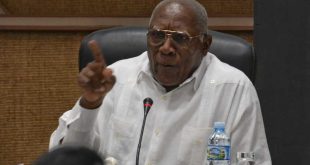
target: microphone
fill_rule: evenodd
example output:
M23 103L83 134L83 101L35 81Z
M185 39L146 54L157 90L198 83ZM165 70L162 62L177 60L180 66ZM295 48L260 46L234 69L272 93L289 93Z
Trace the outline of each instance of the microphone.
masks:
M140 135L139 142L137 147L136 160L136 165L139 165L139 157L141 145L143 134L145 124L147 115L151 108L153 104L153 100L150 98L146 98L143 100L144 114L143 121L141 130Z
M145 117L148 113L153 103L153 100L150 98L146 98L143 100L144 108L144 115Z

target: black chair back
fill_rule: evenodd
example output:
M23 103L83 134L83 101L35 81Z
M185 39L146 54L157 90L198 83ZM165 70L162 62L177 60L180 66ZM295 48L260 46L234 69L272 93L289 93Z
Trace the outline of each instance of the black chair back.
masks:
M88 41L92 40L96 40L101 48L106 60L108 65L113 63L121 59L131 58L139 55L143 52L147 50L147 44L146 39L147 27L117 27L107 29L99 30L89 34L82 40L80 49L79 54L79 71L83 68L90 62L93 60L90 50L87 45ZM243 39L239 37L224 33L210 30L208 34L212 34L213 40L209 51L217 56L220 60L233 66L244 72L254 83L255 71L255 57L252 45Z

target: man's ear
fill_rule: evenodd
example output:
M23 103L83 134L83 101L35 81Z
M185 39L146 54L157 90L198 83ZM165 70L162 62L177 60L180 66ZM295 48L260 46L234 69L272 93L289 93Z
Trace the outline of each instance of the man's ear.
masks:
M208 34L204 36L206 37L203 38L203 51L204 55L206 55L211 45L212 41L212 36Z

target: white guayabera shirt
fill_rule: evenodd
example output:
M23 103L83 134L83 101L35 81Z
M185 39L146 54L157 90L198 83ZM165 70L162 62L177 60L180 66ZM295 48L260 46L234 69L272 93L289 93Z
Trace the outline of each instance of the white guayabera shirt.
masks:
M149 62L146 51L141 55L131 59L120 61L110 66L113 70L117 80L115 85L105 98L101 107L96 110L86 110L77 103L72 110L68 111L61 116L58 127L52 135L50 142L50 148L58 145L60 140L64 138L63 143L75 143L88 146L98 151L103 155L115 157L121 165L135 165L137 147L144 114L143 109L143 100L147 97L152 98L154 103L147 117L140 153L140 165L201 165L205 162L207 140L212 131L213 123L218 120L226 123L226 132L231 138L231 156L232 164L235 164L237 152L255 152L256 165L272 165L268 147L258 98L255 89L249 79L240 71L220 61L217 57L210 53L204 58L201 64L194 74L177 88L169 92L165 92L165 89L154 80L149 69Z

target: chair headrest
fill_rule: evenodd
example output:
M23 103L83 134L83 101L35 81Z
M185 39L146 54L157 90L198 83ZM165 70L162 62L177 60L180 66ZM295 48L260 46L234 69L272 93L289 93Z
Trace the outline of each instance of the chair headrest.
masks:
M79 53L79 68L80 70L93 60L91 53L87 45L88 41L92 40L96 40L101 48L106 60L108 65L113 63L121 59L131 58L139 55L143 52L147 50L147 44L146 39L147 27L118 27L114 28L99 30L94 32L88 35L82 40ZM212 35L212 43L209 51L217 56L220 60L233 66L244 72L252 81L254 81L255 67L255 57L252 45L243 39L239 37L224 33L215 31L209 30L209 34Z

